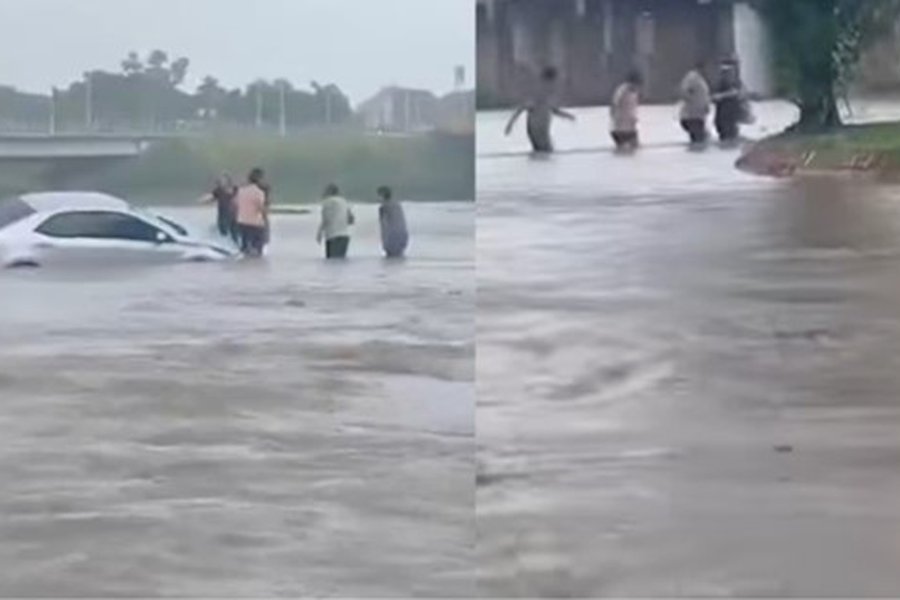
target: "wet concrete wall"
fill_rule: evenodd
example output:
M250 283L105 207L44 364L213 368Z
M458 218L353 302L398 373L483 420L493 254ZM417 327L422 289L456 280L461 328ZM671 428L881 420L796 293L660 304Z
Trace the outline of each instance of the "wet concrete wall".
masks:
M641 67L647 81L644 97L647 102L666 102L675 100L678 82L699 57L714 62L736 51L735 11L732 2L692 0L483 0L478 3L477 30L479 107L507 106L525 93L534 73L543 66L553 65L561 71L560 91L563 102L570 105L606 104L615 87L633 66Z

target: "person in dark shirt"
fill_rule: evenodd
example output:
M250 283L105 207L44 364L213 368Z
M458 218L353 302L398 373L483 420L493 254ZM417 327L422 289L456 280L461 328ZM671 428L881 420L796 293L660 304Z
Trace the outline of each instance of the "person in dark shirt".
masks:
M220 235L230 237L234 240L238 241L238 230L235 220L234 200L238 189L228 172L223 172L218 178L212 191L201 199L202 202L212 202L216 204L217 210L216 226Z
M382 186L376 191L380 199L379 212L379 219L383 250L388 258L402 258L409 242L409 237L406 219L402 204L394 198L391 188L387 186Z
M744 94L736 66L731 62L725 62L722 66L719 80L712 95L712 99L715 105L715 115L714 122L717 133L721 141L728 143L737 141L740 134L740 123L744 116L745 106Z

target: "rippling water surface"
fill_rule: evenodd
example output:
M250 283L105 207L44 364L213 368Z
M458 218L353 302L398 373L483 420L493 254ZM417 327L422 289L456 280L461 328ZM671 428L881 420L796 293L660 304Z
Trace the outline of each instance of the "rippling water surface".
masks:
M472 204L407 204L413 239L409 259L399 264L381 260L375 207L358 207L359 223L346 264L325 264L314 241L315 215L276 217L271 255L267 260L130 269L42 270L0 273L0 474L0 537L0 594L69 596L226 595L464 595L472 593L473 501L474 211ZM206 211L178 209L166 214L202 225L211 218Z
M578 124L557 123L554 132L560 154L543 160L527 156L524 134L502 138L503 114L479 115L478 204L478 574L481 593L508 596L897 595L900 591L900 224L900 190L833 178L785 182L754 177L732 169L737 150L687 151L672 107L643 109L642 134L647 146L633 157L616 156L609 149L604 110L578 111ZM780 129L792 119L790 107L776 104L759 107L760 123L747 134L757 136ZM858 106L861 118L896 115L896 106Z

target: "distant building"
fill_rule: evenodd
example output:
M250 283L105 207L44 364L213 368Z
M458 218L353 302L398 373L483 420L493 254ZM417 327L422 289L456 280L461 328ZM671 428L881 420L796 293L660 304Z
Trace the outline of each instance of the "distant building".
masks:
M475 94L472 90L455 91L439 98L429 91L394 87L388 87L360 105L357 110L367 130L385 133L404 134L424 133L434 131L468 134L474 132Z
M435 128L438 105L438 100L431 91L394 87L387 87L359 106L357 112L361 115L366 129L390 133L412 133L429 131Z
M445 132L463 134L473 134L475 127L475 92L471 90L453 92L443 97L438 100L436 125L437 129Z
M559 71L562 100L570 105L607 103L617 85L631 68L639 67L645 78L644 98L651 102L667 102L675 99L679 81L700 57L714 63L733 54L739 56L744 83L753 91L766 96L772 92L766 31L758 14L747 2L731 0L477 0L478 106L506 106L518 99L542 67L553 66Z

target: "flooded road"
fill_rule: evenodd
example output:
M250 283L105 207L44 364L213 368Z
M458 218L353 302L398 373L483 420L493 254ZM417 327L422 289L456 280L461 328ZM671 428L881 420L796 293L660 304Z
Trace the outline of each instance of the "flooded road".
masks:
M477 441L478 445L478 574L481 594L543 596L867 596L900 594L900 255L900 190L826 178L793 183L757 178L732 169L737 153L713 147L700 154L685 149L673 107L645 109L642 115L646 148L631 158L610 153L604 110L578 111L579 124L556 123L556 146L564 151L592 149L537 160L516 152L525 149L524 132L502 139L503 114L479 116ZM793 117L788 106L768 105L759 109L760 123L749 135L781 129Z
M255 596L290 595L395 596L466 595L472 593L474 462L474 208L472 204L411 204L406 205L412 236L409 259L392 263L381 259L375 206L358 206L356 234L346 264L325 264L314 240L317 215L275 216L272 253L268 260L124 270L96 269L74 272L42 270L0 273L0 417L3 428L0 467L4 482L0 497L0 596ZM209 210L160 210L186 222L209 223Z

